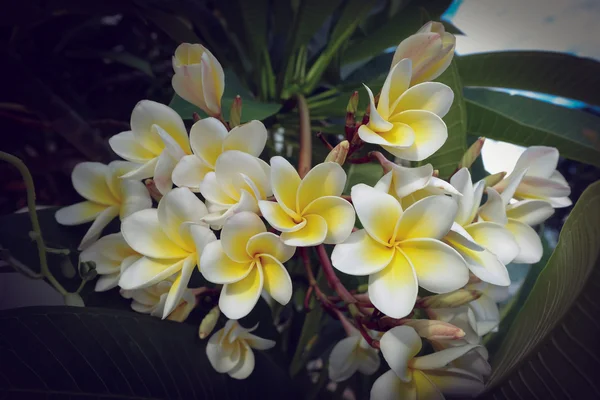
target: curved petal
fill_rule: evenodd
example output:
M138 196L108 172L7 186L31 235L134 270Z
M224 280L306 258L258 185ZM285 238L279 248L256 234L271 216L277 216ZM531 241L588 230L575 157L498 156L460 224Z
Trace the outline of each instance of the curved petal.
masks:
M469 279L469 273L466 265L463 259L458 252L446 244L434 239L413 239L404 241L400 245L402 250L413 266L417 277L419 286L433 293L447 293L458 289L466 285Z
M360 363L355 354L360 338L351 336L343 339L334 346L329 356L328 369L329 378L335 382L341 382L351 377L356 372L359 367Z
M440 239L448 233L453 224L454 219L458 206L450 197L439 195L427 197L418 201L406 209L395 228L395 232L394 236L396 241L400 241L409 239L426 238Z
M246 332L238 336L242 339L246 341L251 348L259 350L267 350L274 347L276 344L275 340L264 339L250 333Z
M454 93L451 88L444 84L437 82L424 82L411 87L402 94L395 106L395 110L390 112L390 115L406 110L424 110L432 112L442 118L447 114L452 104L454 97Z
M241 347L242 345L240 360L236 366L228 372L229 376L235 379L246 379L252 372L254 368L255 364L255 357L253 352L250 348L247 343L241 341Z
M366 375L371 375L375 373L379 369L381 361L379 356L379 352L369 346L367 343L368 348L362 348L359 354L360 360L358 367L358 371ZM367 342L361 339L361 344Z
M546 220L554 214L554 210L553 205L545 201L539 200L524 200L508 206L506 210L507 217L511 219L517 220L531 226L538 225Z
M215 234L208 227L200 225L194 224L190 224L190 226L188 227L191 238L194 245L194 251L197 257L197 265L200 270L200 259L205 249L208 244L217 240Z
M78 248L80 250L84 249L97 240L100 236L103 230L113 219L119 215L119 208L115 206L107 208L98 215L82 239Z
M184 264L184 259L174 259L163 260L153 259L146 257L142 257L124 270L119 281L119 286L125 290L130 290L146 288L156 284L166 279L176 273L180 271Z
M195 155L199 157L204 163L213 168L216 164L216 160L223 151L223 143L228 133L226 127L217 119L212 117L208 117L194 123L190 131L190 141L191 147Z
M215 206L213 212L203 217L203 222L207 223L216 230L221 229L222 227L229 218L237 213L247 211L255 214L258 210L256 199L245 190L241 190L241 196L238 202L229 206Z
M451 347L434 353L419 357L416 357L412 360L411 367L421 370L433 370L445 367L451 362L464 355L479 346L472 344L456 347Z
M144 164L133 170L121 176L121 178L126 179L131 179L140 180L150 178L154 176L157 163L158 163L158 157L156 157L151 159Z
M284 157L276 156L270 160L271 168L271 181L274 195L278 203L288 215L293 217L297 215L296 198L301 181L297 171Z
M221 154L217 159L215 169L216 177L222 189L232 197L239 196L239 190L243 188L245 181L239 177L242 174L246 175L254 184L258 189L264 191L261 193L261 199L265 199L268 194L266 191L270 187L269 178L264 169L259 159L249 154L234 150L230 150Z
M533 264L539 262L543 254L543 247L540 239L536 231L526 224L510 218L506 227L513 235L520 248L519 253L512 262L517 263Z
M370 399L375 400L396 400L400 399L405 400L417 400L417 393L416 388L413 382L406 383L399 379L393 371L389 370L380 376L374 383L370 392Z
M106 273L112 273L115 267L119 269L121 262L127 257L138 254L134 250L130 248L120 232L118 233L110 234L103 237L80 253L79 257L81 261L93 261L99 256L103 258L107 264L105 269L98 261L96 268L99 273L105 273L103 270L107 271Z
M450 396L465 397L474 397L484 390L484 385L481 380L465 371L455 368L448 368L443 370L433 370L427 371L427 378L443 393Z
M266 200L260 200L258 205L262 215L272 227L282 232L293 232L303 228L306 224L306 220L302 220L297 224L294 220L285 210L280 203Z
M557 198L565 197L570 195L571 190L568 184L549 179L529 176L524 176L515 192L516 197L540 199Z
M346 183L346 174L343 169L338 163L332 162L324 162L312 168L303 179L298 188L297 197L297 210L303 214L307 206L316 199L326 196L341 196Z
M110 170L107 165L96 162L83 162L76 165L72 172L71 178L73 186L80 195L86 199L104 205L119 205L119 200L113 194L108 185L108 180L110 177Z
M515 193L521 182L527 172L526 168L521 170L514 170L511 174L493 187L500 193L504 204L509 204L510 200L515 196Z
M172 173L178 161L165 151L161 153L157 160L156 167L154 173L154 182L159 192L164 195L168 193L172 188L173 184L172 179Z
M152 126L156 124L166 131L180 146L186 153L190 153L189 141L186 128L179 114L167 106L150 100L141 100L135 107L132 113L130 122L133 133L138 142L144 147L155 154L160 154L164 148L164 144L156 132L152 132Z
M507 270L504 264L493 253L486 249L474 250L464 246L464 242L455 240L461 236L457 234L449 235L446 238L447 242L461 255L470 271L476 276L483 281L498 285L506 286L510 285L510 278Z
M222 190L217 179L215 172L208 172L205 176L203 181L199 185L200 192L204 198L214 204L230 206L237 202L232 198L226 192Z
M414 384L416 388L417 394L417 399L438 400L445 400L445 398L438 388L429 380L426 374L416 369L413 374L413 378Z
M505 204L501 196L495 189L491 188L487 188L486 192L488 196L486 203L482 205L479 209L479 216L486 221L494 222L504 226L508 221L506 214L506 209Z
M390 188L392 187L393 173L392 171L389 171L381 177L377 183L375 184L374 188L385 193L390 193Z
M233 260L228 257L223 250L221 241L215 241L207 244L203 250L200 259L200 263L199 267L202 274L207 281L217 284L224 284L236 282L241 280L249 274L254 264L250 261L240 263Z
M482 200L480 195L477 199L475 196L475 192L470 173L468 168L463 167L450 178L450 184L462 194L462 196L452 195L458 205L458 209L455 221L459 224L463 226L470 224L473 220L479 206L479 202Z
M504 264L510 263L519 253L519 246L511 232L503 226L492 222L479 222L465 227L466 230L476 242L489 250L498 257L499 261Z
M55 216L56 221L60 224L69 226L82 224L90 222L97 218L100 213L111 207L89 201L85 201L83 202L77 203L70 206L64 207L56 211Z
M557 167L559 158L559 153L556 148L544 146L530 146L521 154L513 170L518 171L523 169L527 169L527 176L543 178L549 179Z
M120 184L122 196L120 211L120 216L121 220L138 211L152 207L152 199L146 187L142 182L133 180L123 179Z
M315 214L305 216L302 218L306 221L306 225L300 229L292 232L283 232L280 236L281 240L287 245L292 246L303 247L314 246L323 243L327 235L327 224L324 218Z
M378 103L377 110L384 119L388 119L393 111L394 105L401 96L409 87L411 78L412 66L412 61L408 59L404 59L392 64L392 65L381 90L381 94Z
M156 157L156 154L142 146L135 137L132 131L125 131L110 137L108 141L111 148L117 155L126 160L138 163L144 163Z
M196 266L196 259L194 256L190 256L183 260L182 267L177 277L174 281L168 293L164 307L162 319L164 319L171 314L180 303L186 289L195 266Z
M376 307L385 314L393 318L403 318L411 312L417 299L418 287L417 277L410 261L401 251L396 250L391 262L383 269L375 273L369 274L368 290L369 298Z
M280 237L270 232L264 232L255 235L248 240L246 247L247 254L251 257L261 256L266 254L273 257L280 262L283 263L289 260L295 254L295 248L287 245L283 243Z
M157 133L163 142L165 146L163 152L167 152L172 157L176 160L180 160L186 154L178 142L163 129L158 125L153 125L152 130Z
M397 326L384 333L380 340L380 349L384 358L392 370L402 381L407 382L411 381L411 375L409 369L409 365L414 358L422 348L422 342L420 337L416 331L410 326L402 325L404 326Z
M393 183L395 192L398 197L402 198L408 195L426 187L432 178L433 172L433 168L431 164L427 164L419 167L409 168L394 164L392 165Z
M249 314L256 304L263 288L264 279L262 269L254 267L246 277L236 282L224 285L219 299L219 307L225 316L230 319L239 319L244 317Z
M207 108L207 111L213 115L219 115L221 112L221 100L224 90L224 72L220 64L212 54L206 50L202 57L201 63L202 67L202 89Z
M325 244L335 244L340 243L347 239L352 231L355 223L355 212L353 206L347 201L339 197L331 196L325 196L317 199L310 203L306 208L304 213L308 215L314 214L324 218L327 224L327 234L324 240Z
M239 361L239 352L237 353L238 357L233 357L233 346L228 346L226 349L222 343L224 333L225 335L223 328L210 337L206 346L206 353L210 363L215 370L220 373L226 373L235 367Z
M372 239L364 229L351 233L347 240L342 243L335 246L331 256L331 260L334 267L342 272L350 275L359 276L369 275L378 272L388 266L392 260L394 253L394 248L385 246Z
M364 184L358 184L351 187L351 196L352 202L360 221L364 228L373 239L384 245L389 245L394 238L395 227L402 214L402 208L396 199L390 195L377 190Z
M126 241L134 250L143 255L154 258L164 259L185 258L190 254L175 243L163 232L158 217L158 213L156 209L147 209L139 211L124 219L122 222L121 230Z
M384 146L388 146L394 148L394 146L406 148L413 144L415 134L409 126L405 124L395 124L398 126L391 125L390 129L384 133L374 131L369 125L361 125L358 130L358 135L363 142Z
M120 278L120 273L116 273L112 274L104 275L100 276L96 282L94 290L97 292L102 292L107 291L114 288L118 286L118 282Z
M246 252L247 244L251 237L260 233L266 232L266 228L260 217L253 213L249 212L241 212L229 218L223 227L220 238L222 244L223 250L228 257L237 262L247 262L253 258Z
M479 336L484 336L499 325L500 321L500 314L498 306L494 300L487 296L481 296L480 298L469 303L469 312L472 313L476 322L475 329Z
M187 222L202 223L202 219L208 212L203 202L187 188L175 188L164 196L159 202L157 210L158 219L162 230L169 238L172 241L182 248L189 252L196 251L188 245L189 241L185 240L181 233L181 228L182 224Z
M171 84L175 93L185 100L203 109L206 109L206 104L203 99L201 79L195 80L188 71L193 70L194 65L186 65L182 67L178 67L180 71L185 69L186 72L182 72L176 71L171 80ZM201 70L197 72L201 74Z
M389 130L394 126L389 122L387 120L387 116L384 116L379 113L378 108L376 108L373 94L370 88L363 84L369 96L370 102L370 114L369 123L366 125L375 132L384 132ZM359 137L360 135L360 127L359 129Z
M231 130L225 138L223 144L223 151L230 150L238 150L247 153L258 158L264 149L268 136L267 131L263 123L257 120L253 120L249 122L233 128Z
M440 51L442 44L440 33L420 31L415 34L411 35L402 41L397 47L393 58L392 65L404 59L412 60L415 64L415 70L419 65L417 64L422 64L421 60L426 60Z
M194 155L186 155L179 160L174 169L172 175L172 180L175 185L179 187L186 187L195 192L200 192L200 185L207 173L211 172L213 169L202 161L200 158Z
M414 141L410 147L402 148L395 148L387 146L382 146L388 151L394 155L401 158L412 161L422 161L436 152L446 141L448 134L446 125L442 119L434 113L423 110L408 110L400 113L391 118L390 122L400 122L409 126L414 131L415 135Z
M289 273L279 260L268 254L262 254L260 257L260 265L261 263L264 279L264 290L275 300L282 305L286 305L290 301L293 291L292 282Z

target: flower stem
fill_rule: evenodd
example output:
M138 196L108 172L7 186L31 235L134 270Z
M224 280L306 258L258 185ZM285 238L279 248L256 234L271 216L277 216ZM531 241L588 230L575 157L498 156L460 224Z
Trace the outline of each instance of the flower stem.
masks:
M311 143L311 137L310 116L308 106L305 97L299 93L297 96L297 104L299 115L299 124L300 142L299 140L300 150L298 168L298 173L302 179L307 174L311 167L312 148Z

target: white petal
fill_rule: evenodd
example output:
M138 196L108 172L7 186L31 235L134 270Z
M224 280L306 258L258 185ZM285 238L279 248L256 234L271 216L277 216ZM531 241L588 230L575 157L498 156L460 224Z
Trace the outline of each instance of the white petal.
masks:
M559 153L556 148L543 146L531 146L524 151L519 158L513 170L518 171L523 169L527 169L527 176L546 178L550 178L557 166L559 158Z
M329 378L335 382L341 382L351 377L358 369L360 360L358 360L355 354L360 338L351 336L341 340L334 347L331 352L329 357L328 370Z
M393 171L389 171L381 177L379 181L375 184L374 188L385 193L389 193L392 183L393 175Z
M158 157L156 157L151 159L144 164L137 168L121 176L121 178L126 179L131 179L140 180L150 178L154 176L157 163L158 163Z
M392 260L394 249L383 245L372 239L364 229L353 232L346 241L335 246L332 253L331 258L332 263L335 268L346 274L360 276L369 275L380 271L388 265Z
M282 305L286 305L290 301L293 291L292 282L288 272L281 262L271 255L263 254L260 258L264 279L264 290L275 300Z
M427 371L427 378L443 393L450 396L465 397L473 397L483 391L484 385L481 380L465 371L455 368L449 368L442 370L431 370Z
M415 133L407 124L398 123L394 124L393 123L391 128L384 132L377 132L372 129L371 126L365 125L361 125L358 130L358 134L361 140L366 143L377 144L382 146L385 148L407 148L413 144L414 142Z
M346 174L343 169L338 163L330 162L326 162L317 165L309 171L300 184L298 188L297 197L297 210L303 214L307 206L316 199L327 196L341 196L346 182Z
M119 215L119 208L115 206L107 208L98 215L82 239L80 244L78 248L80 250L84 249L97 240L100 236L103 230L113 219Z
M241 174L246 175L261 192L260 198L263 199L270 195L270 180L263 167L261 160L246 153L235 150L230 150L221 154L217 160L215 168L216 178L224 192L235 198L239 198L239 191L246 186L245 181L241 178Z
M60 224L69 226L82 224L93 221L100 213L111 207L89 201L85 201L78 203L59 209L55 214L55 219Z
M276 344L276 342L272 340L261 338L257 336L247 332L246 332L238 336L242 339L246 341L251 348L259 350L267 350L274 347Z
M250 238L255 235L266 231L266 227L260 218L255 214L248 212L241 212L229 218L223 228L220 236L223 249L226 255L233 260L239 262L245 262L251 259L246 250L247 243Z
M284 232L280 236L282 241L287 245L292 246L302 247L315 246L323 243L327 236L327 221L322 217L315 214L305 215L303 218L307 223L300 229L292 231Z
M186 187L195 192L200 192L200 185L207 173L211 172L212 168L206 164L198 157L194 155L186 155L178 161L173 171L172 176L173 183L177 186L182 187Z
M379 352L371 347L367 344L368 348L361 348L361 352L359 353L360 361L358 368L358 371L366 375L371 375L375 373L379 369L381 361L379 356ZM361 338L361 344L367 342Z
M413 373L413 379L417 392L417 398L421 399L434 400L445 400L444 396L436 386L430 381L425 373L416 369Z
M568 197L562 197L558 198L552 198L548 199L553 208L562 208L571 206L573 204L570 198Z
M507 215L509 218L517 220L531 226L537 225L543 222L555 213L553 207L549 202L538 200L524 200L508 206L507 209Z
M416 388L413 382L406 383L399 379L396 375L393 370L389 370L380 376L374 383L370 392L370 400L396 400L400 399L405 400L417 400L417 393Z
M458 211L455 220L462 226L469 224L473 221L481 200L481 194L479 197L475 197L475 192L470 173L468 168L462 168L454 174L450 179L450 183L463 195L459 196L454 195L452 196L458 204Z
M382 88L377 110L386 121L392 113L393 109L393 106L400 97L409 87L411 78L412 62L408 59L404 59L392 64L392 65Z
M157 155L140 144L135 137L132 131L125 131L113 136L109 138L109 144L115 153L126 160L138 163L144 163L156 157Z
M122 198L120 212L120 218L123 219L138 211L152 207L152 199L146 187L142 182L128 179L122 179L120 187L121 185Z
M405 326L397 326L384 333L380 340L380 349L384 358L394 373L404 382L409 382L411 378L409 368L409 363L421 349L422 345L421 338L412 327L404 325Z
M239 263L229 258L223 250L221 241L215 241L207 244L203 250L200 260L200 270L205 279L212 283L221 284L233 283L241 280L249 274L254 265L251 261Z
M396 194L400 199L418 190L425 188L431 180L433 172L433 168L431 164L427 164L416 168L409 168L394 164L392 168L394 188Z
M287 213L280 202L276 202L265 200L260 200L258 204L262 215L272 227L282 232L292 232L303 228L306 224L306 220L296 223L292 217Z
M232 150L238 150L247 153L258 158L264 149L268 136L267 131L263 123L257 120L253 120L245 124L232 128L226 137L223 143L223 151Z
M492 222L480 222L467 226L465 229L477 243L486 248L496 255L501 263L506 264L510 263L515 258L519 252L519 247L511 232L503 226Z
M180 272L173 283L166 299L162 317L164 319L171 314L180 302L186 289L193 271L196 265L196 256L190 256L183 260L183 264Z
M290 216L294 216L298 212L297 208L296 199L301 180L295 168L284 158L279 156L271 157L271 179L274 195L278 203Z
M394 155L401 158L412 161L422 161L439 150L446 141L448 134L446 125L442 119L434 113L423 110L408 110L400 113L393 117L392 122L399 122L407 125L413 130L415 135L413 144L409 147L403 148L394 148L387 146L382 146L388 151Z
M190 246L191 243L182 236L181 225L187 222L202 223L202 219L208 212L203 202L187 188L175 188L164 196L159 202L157 210L158 219L162 230L169 238L173 242L190 253L195 251Z
M469 312L473 313L474 318L476 322L476 331L479 336L484 336L499 325L500 321L500 315L498 306L494 300L487 296L481 296L480 298L469 303Z
M184 259L157 260L146 257L142 257L124 270L119 281L119 286L126 290L139 289L149 287L162 281L181 270L184 264Z
M114 288L118 286L118 283L120 276L119 273L104 275L100 276L96 282L94 290L97 292L102 292L107 291Z
M158 125L153 125L152 128L159 136L163 142L165 146L164 151L168 153L177 161L181 159L186 154L179 144L175 140L172 136L171 136L163 129Z
M325 244L335 244L340 243L347 239L351 233L355 223L355 212L353 206L347 200L334 196L323 196L310 203L306 208L304 214L308 215L315 214L325 219L327 226L327 234L324 240Z
M416 357L412 360L411 366L416 369L425 370L433 370L445 367L451 362L477 347L478 346L469 344L464 346L450 348L427 355L426 356Z
M264 279L262 269L254 267L246 277L241 280L234 283L224 284L219 300L219 307L225 316L230 319L239 319L244 317L250 313L256 304L260 296L263 286Z
M543 254L543 247L540 239L536 231L529 226L516 220L509 219L506 229L510 230L519 246L520 250L518 256L512 261L515 263L520 263L531 264L539 262Z
M255 364L255 359L253 351L250 348L247 343L241 341L242 350L242 354L239 362L233 369L228 372L229 376L235 379L246 379L252 372L254 368Z
M217 240L215 234L208 228L204 226L194 224L189 227L190 234L192 238L197 256L199 266L199 260L205 248L208 244Z
M232 348L225 349L221 342L224 335L224 330L222 329L213 334L208 341L206 347L206 354L213 368L220 373L226 373L235 367L239 360L240 355L239 350L236 358L232 358Z
M160 155L157 160L156 167L154 173L154 182L159 192L164 195L168 193L172 188L173 184L172 179L172 173L176 165L178 160L174 159L168 152L164 151Z
M222 189L217 179L215 172L208 172L205 176L203 181L199 184L199 188L202 195L206 200L214 204L226 206L231 206L237 202Z
M206 49L201 59L202 71L202 89L208 112L213 115L219 115L221 112L220 102L224 91L224 72L220 64L214 56Z
M479 214L483 220L497 223L501 225L505 225L508 221L506 214L506 210L504 201L500 194L496 190L492 188L487 188L487 193L488 197L486 203L480 207Z
M402 214L402 208L396 199L390 195L377 190L364 184L358 184L351 187L351 196L354 207L361 223L370 236L375 240L384 245L388 245L394 237L394 232L396 225Z
M107 182L110 176L110 170L107 165L95 162L83 162L76 165L72 172L71 178L73 186L79 194L88 200L105 205L115 205L119 204L119 200L112 193Z
M386 120L387 116L382 116L379 112L375 105L374 97L372 92L370 88L363 84L369 96L370 102L370 117L368 125L368 128L376 132L385 132L390 130L394 126ZM360 133L362 126L359 130L359 137ZM390 72L387 79L391 76Z
M202 159L206 164L214 168L218 157L223 151L223 142L228 133L224 125L216 118L209 117L201 120L194 123L190 131L190 137L191 147L195 155Z
M447 196L436 195L427 197L418 201L406 209L395 228L395 240L398 241L409 239L422 238L427 238L440 239L446 235L452 226L457 210L457 203Z
M156 124L166 131L180 146L186 153L190 153L189 141L186 128L180 116L173 110L167 106L153 101L143 100L136 105L131 116L131 128L135 137L142 146L156 154L160 154L165 145L156 132L152 132L152 126Z
M252 257L256 257L265 254L272 256L280 262L283 263L287 262L295 254L295 247L284 244L280 237L270 232L263 232L255 235L248 240L246 247L247 254L248 254Z
M521 182L527 172L526 168L519 170L514 170L509 176L504 179L498 184L493 187L499 191L500 191L502 199L504 204L509 204L510 200L515 196L515 193Z
M395 106L395 110L389 114L406 110L424 110L432 112L442 118L447 114L452 104L454 97L454 93L451 88L444 84L437 82L426 82L415 85L404 92Z

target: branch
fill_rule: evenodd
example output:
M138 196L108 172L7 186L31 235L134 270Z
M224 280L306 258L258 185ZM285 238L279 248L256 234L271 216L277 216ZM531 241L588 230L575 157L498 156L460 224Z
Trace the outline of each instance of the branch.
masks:
M323 244L322 244L317 247L317 251L321 264L324 274L327 279L329 285L340 297L343 301L349 304L356 303L357 301L355 297L349 292L341 282L335 273L332 266Z

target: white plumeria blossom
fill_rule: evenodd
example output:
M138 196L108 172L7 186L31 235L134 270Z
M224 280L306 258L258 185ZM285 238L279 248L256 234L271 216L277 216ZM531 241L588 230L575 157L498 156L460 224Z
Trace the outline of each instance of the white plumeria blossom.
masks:
M410 87L412 68L411 59L403 59L392 67L383 85L377 106L375 104L373 94L369 88L365 86L370 98L370 119L368 124L360 126L357 133L364 142L380 145L392 154L403 159L413 161L421 161L435 153L445 142L448 135L446 125L442 119L447 113L452 105L454 94L451 88L439 82L426 82Z
M397 326L385 333L380 340L380 346L381 352L391 369L379 377L375 382L371 390L370 396L371 400L390 400L405 399L409 400L426 399L444 399L443 393L454 396L473 396L483 390L483 384L478 377L464 370L448 365L453 361L475 349L477 345L468 345L450 348L424 356L416 357L422 346L421 338L411 326Z
M457 251L440 241L449 231L457 211L457 204L448 196L430 196L418 201L404 211L396 199L388 194L364 184L357 184L351 190L352 201L364 229L353 232L345 242L335 246L331 257L334 268L350 275L369 276L368 292L371 302L386 315L395 318L403 318L411 312L416 301L419 286L433 293L444 293L456 290L464 286L468 280L468 270L463 259Z
M276 202L268 201L260 201L259 206L263 217L276 229L282 232L281 240L288 245L305 247L318 245L322 243L331 244L341 243L348 238L354 226L355 218L355 213L351 204L341 197L346 181L346 174L339 164L332 162L327 162L314 166L302 180L296 170L289 162L282 157L276 156L271 159L271 181Z
M149 287L133 290L121 290L121 295L128 299L132 299L131 307L134 311L145 314L149 314L155 317L164 318L166 304L168 296L173 284L174 278L170 278ZM166 317L166 319L179 322L183 322L188 316L195 306L195 298L194 294L190 289L185 289L178 303L173 310Z
M157 209L147 209L135 213L124 220L121 227L124 238L131 247L143 256L122 272L118 285L125 290L143 289L156 284L174 275L175 278L166 298L163 315L163 319L167 317L179 303L185 291L194 267L199 264L200 257L207 244L216 240L216 235L201 221L207 212L205 205L188 188L178 188L171 191L161 199Z
M263 200L272 195L270 176L270 167L266 162L256 157L238 150L228 150L219 155L215 163L215 170L207 173L199 186L200 191L206 200L209 213L203 220L217 230L233 215L240 212L247 211L255 213L259 213L258 201Z
M143 100L136 105L132 113L130 122L131 130L120 133L110 138L109 143L114 152L126 160L137 163L142 165L122 177L140 180L153 177L157 188L161 194L165 194L172 189L172 173L175 166L180 159L191 152L187 131L181 117L173 110L167 106L153 101Z
M123 235L120 233L111 234L103 237L80 253L79 258L81 262L93 261L99 277L96 283L95 290L97 292L107 291L117 286L120 278L123 265L129 265L138 259L143 257L131 248L124 239Z
M76 165L71 176L73 187L86 201L62 208L56 212L55 217L58 223L64 225L77 225L94 221L82 239L78 249L84 249L99 238L102 231L115 217L119 216L121 220L137 211L152 207L152 201L146 187L142 182L130 179L119 179L121 175L136 168L135 164L122 161L113 161L107 165L95 162L84 162Z
M250 333L256 329L258 325L250 329L243 328L237 320L228 320L225 327L214 333L209 340L206 347L207 356L211 364L216 371L220 373L226 373L234 379L246 379L252 372L255 365L255 357L252 349L261 350L266 350L275 346L275 341L262 338Z
M480 337L492 331L496 331L501 319L498 303L502 302L508 299L510 295L509 287L493 285L485 282L469 283L465 288L471 290L476 290L480 292L481 296L468 304L469 312L469 321Z
M195 122L190 131L190 143L193 154L183 156L176 165L172 175L173 182L176 186L189 188L195 192L200 192L200 185L207 173L215 170L217 158L224 152L228 150L237 150L258 157L264 149L268 136L266 128L260 121L254 120L242 125L235 127L228 131L221 121L211 117Z
M340 382L349 378L357 371L367 375L372 375L379 369L380 363L380 359L378 350L370 346L357 329L352 327L351 335L340 341L333 348L329 358L328 368L329 378L335 382Z
M524 151L518 160L512 173L494 187L498 192L503 193L511 183L511 180L526 170L525 175L521 178L519 183L510 196L520 200L542 200L548 202L555 208L567 207L571 205L572 201L568 197L571 191L569 185L561 173L556 170L559 158L559 153L556 148L541 146L531 146Z
M471 176L467 168L463 168L452 176L450 182L463 196L452 195L458 205L458 212L451 230L444 240L459 252L466 262L471 272L484 281L503 286L510 285L509 275L505 265L511 262L519 252L519 248L511 232L500 222L476 222L477 214L485 186L485 182L481 181L474 185L471 180Z
M228 219L221 232L220 240L208 244L202 254L200 262L202 275L210 282L217 284L223 284L219 300L219 308L230 319L239 319L247 315L255 306L263 290L276 301L283 305L287 304L291 298L293 289L290 275L283 264L293 256L296 248L284 244L277 235L268 232L263 222L256 214L248 212L241 212Z

